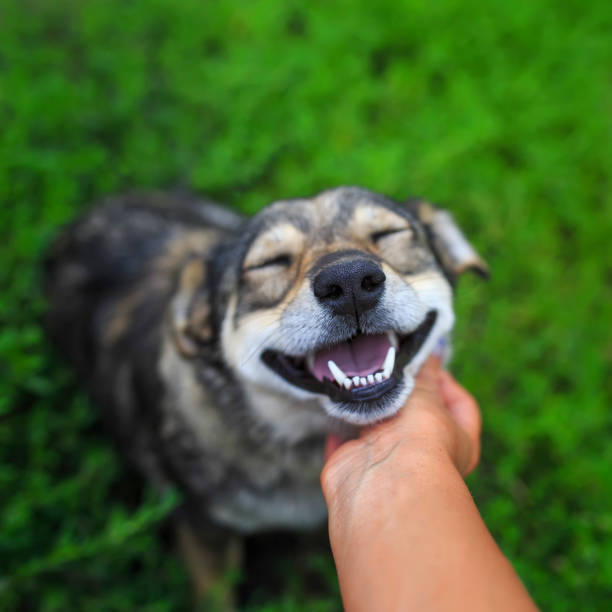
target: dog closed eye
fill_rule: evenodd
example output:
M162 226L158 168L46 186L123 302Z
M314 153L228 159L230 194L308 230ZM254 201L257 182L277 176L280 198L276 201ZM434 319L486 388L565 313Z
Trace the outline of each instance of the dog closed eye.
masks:
M280 267L289 268L303 248L305 237L295 226L289 223L283 223L271 228L258 236L251 245L243 261L243 270L247 272L262 269Z
M375 232L370 235L370 239L376 244L381 240L387 237L400 233L408 232L412 232L411 227L405 227L403 228L395 228L387 229Z
M266 268L277 267L289 267L293 263L293 259L291 255L287 254L280 254L257 264L251 265L245 268L245 272Z

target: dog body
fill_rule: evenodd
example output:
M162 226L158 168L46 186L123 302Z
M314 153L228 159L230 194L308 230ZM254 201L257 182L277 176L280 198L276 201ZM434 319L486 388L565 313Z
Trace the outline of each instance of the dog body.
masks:
M453 327L452 285L457 274L468 267L486 274L486 268L447 213L420 201L402 205L360 188L338 188L309 199L276 202L248 220L212 204L167 194L136 194L110 199L70 226L54 244L46 263L50 334L86 382L125 455L158 486L176 482L184 492L192 518L244 533L276 528L305 529L321 523L327 516L319 485L325 438L331 431L350 438L359 426L393 415L411 392L419 366Z

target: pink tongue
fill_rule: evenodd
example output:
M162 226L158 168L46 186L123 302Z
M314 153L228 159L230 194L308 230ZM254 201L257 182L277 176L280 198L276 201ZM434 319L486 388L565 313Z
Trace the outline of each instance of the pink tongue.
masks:
M390 346L390 342L386 334L379 335L361 335L350 341L321 350L315 356L312 374L319 380L327 379L335 380L327 365L329 360L333 360L340 369L348 376L363 376L375 372L381 368Z

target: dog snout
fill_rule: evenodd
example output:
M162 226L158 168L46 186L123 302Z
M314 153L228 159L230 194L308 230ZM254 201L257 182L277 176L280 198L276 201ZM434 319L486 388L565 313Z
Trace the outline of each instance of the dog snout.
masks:
M383 271L376 262L364 259L359 259L333 264L323 269L315 277L313 283L313 291L319 302L328 308L335 314L355 314L359 315L373 308L379 300L383 292L386 277Z

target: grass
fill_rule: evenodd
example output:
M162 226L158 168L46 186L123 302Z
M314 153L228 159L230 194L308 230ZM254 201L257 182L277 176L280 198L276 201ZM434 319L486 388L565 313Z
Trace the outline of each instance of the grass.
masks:
M135 187L189 187L249 213L275 198L305 195L337 184L359 184L401 199L417 193L449 206L492 267L491 283L464 278L458 291L455 374L480 400L484 416L482 467L468 481L485 521L541 607L550 610L608 610L612 589L611 387L612 259L610 254L612 129L611 115L612 17L607 0L520 3L468 0L432 3L393 0L312 2L155 0L149 2L5 0L0 4L0 472L0 606L6 610L176 610L189 608L187 580L164 536L163 518L178 501L139 490L114 455L78 385L44 340L39 321L45 307L40 294L39 259L56 230L96 197ZM312 594L298 569L285 569L280 592L261 595L248 606L252 610L337 610L340 606L330 559L312 557L313 570L325 577L326 590Z

